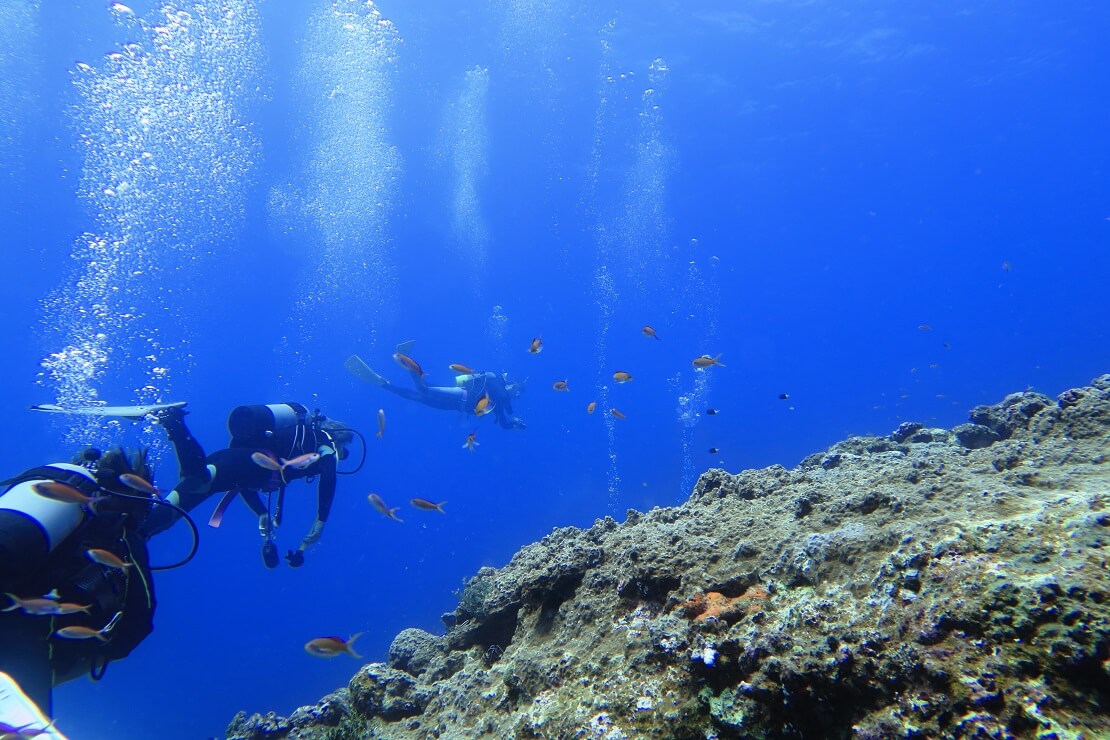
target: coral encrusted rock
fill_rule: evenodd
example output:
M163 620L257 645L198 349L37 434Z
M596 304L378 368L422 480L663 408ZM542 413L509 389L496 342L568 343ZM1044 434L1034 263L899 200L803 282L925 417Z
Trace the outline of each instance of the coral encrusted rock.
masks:
M502 569L484 568L469 582L443 636L407 629L393 642L388 662L366 665L344 690L290 718L240 714L228 729L228 738L767 738L1102 738L1110 735L1110 375L1055 399L1032 392L1012 394L995 406L977 406L969 423L948 431L905 423L889 437L854 437L807 458L796 468L704 473L682 506L629 513L623 525L607 517L587 529L562 528L518 552Z

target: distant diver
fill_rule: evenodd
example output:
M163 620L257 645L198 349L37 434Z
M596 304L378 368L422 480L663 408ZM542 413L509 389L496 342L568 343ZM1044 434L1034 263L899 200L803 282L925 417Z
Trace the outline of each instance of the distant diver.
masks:
M513 416L512 400L523 393L525 382L510 380L508 373L475 372L464 366L452 366L452 369L469 371L456 376L454 386L429 386L424 379L426 375L418 363L406 354L413 342L399 344L393 357L396 362L408 371L413 381L414 388L401 387L390 382L372 369L358 355L351 355L345 363L345 368L359 379L402 397L436 409L455 411L468 415L481 416L491 412L503 429L525 429L525 421Z

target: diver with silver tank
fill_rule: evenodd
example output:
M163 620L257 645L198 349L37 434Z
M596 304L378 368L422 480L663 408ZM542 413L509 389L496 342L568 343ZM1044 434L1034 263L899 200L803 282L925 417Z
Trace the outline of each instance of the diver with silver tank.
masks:
M103 453L90 447L70 461L38 466L0 483L0 649L0 670L14 679L20 691L8 695L11 701L0 706L0 723L9 724L7 711L25 711L27 699L48 715L52 713L52 687L86 673L96 680L103 676L108 662L125 657L152 631L155 602L152 571L177 567L190 560L196 549L196 529L190 554L180 562L165 567L150 566L145 538L138 531L154 509L173 509L172 504L159 500L150 482L153 474L146 448L129 453L120 447Z

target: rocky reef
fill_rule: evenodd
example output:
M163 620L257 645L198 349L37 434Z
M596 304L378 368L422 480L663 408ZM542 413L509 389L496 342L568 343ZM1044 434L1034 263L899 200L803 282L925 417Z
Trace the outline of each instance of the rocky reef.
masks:
M409 628L394 639L386 662L366 665L339 691L286 717L239 714L228 727L228 739L412 738L1057 738L1110 737L1110 406L1110 374L1053 398L1034 392L1013 393L997 405L976 407L967 423L948 430L905 423L887 437L851 437L787 470L778 466L734 474L710 469L684 505L600 520L588 529L563 528L520 550L504 568L482 568L468 583L442 637Z

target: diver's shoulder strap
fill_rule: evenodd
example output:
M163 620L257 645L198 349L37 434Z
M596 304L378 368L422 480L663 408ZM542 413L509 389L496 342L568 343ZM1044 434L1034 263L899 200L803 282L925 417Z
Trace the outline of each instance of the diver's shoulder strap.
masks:
M75 471L49 465L32 468L12 478L0 481L0 486L4 487L5 491L21 483L34 480L50 480L70 485L90 497L94 495L100 488L97 482L87 476Z

